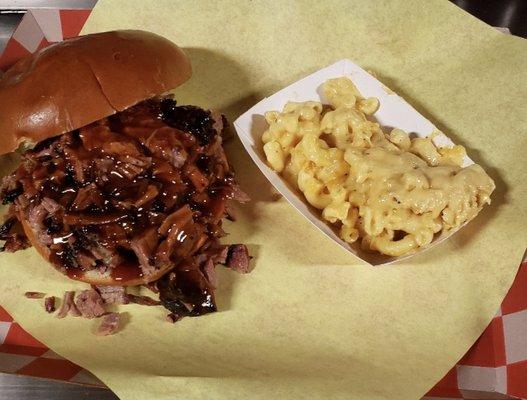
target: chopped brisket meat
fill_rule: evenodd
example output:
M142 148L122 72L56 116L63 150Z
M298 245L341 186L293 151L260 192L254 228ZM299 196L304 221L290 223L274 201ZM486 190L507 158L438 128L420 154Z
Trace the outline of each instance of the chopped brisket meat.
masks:
M46 312L51 313L53 313L55 310L55 296L45 297L45 308Z
M77 308L84 318L93 318L101 316L106 313L104 306L104 302L102 296L95 290L91 289L81 291L79 295L76 296L75 304Z
M29 299L40 299L45 297L45 293L37 292L28 292L30 291L24 293L25 297Z
M119 325L121 317L121 313L109 313L103 317L100 324L95 333L96 335L103 336L111 335L115 333L119 329Z
M211 110L210 113L211 117L213 121L213 125L212 127L215 131L223 133L226 127L226 121L224 116L219 111L215 110Z
M0 227L0 239L3 239L9 235L9 233L13 227L17 222L18 221L16 216L13 212L12 208L5 217L4 223Z
M12 174L4 177L2 181L2 185L0 193L1 198L4 205L13 203L24 191L23 185L17 180L17 177Z
M48 197L44 197L42 200L42 205L46 210L49 214L54 214L58 212L58 211L63 207L54 200Z
M218 133L214 128L215 122L210 112L204 110L194 106L176 106L176 103L167 99L162 102L161 108L163 120L169 125L182 131L189 132L196 137L202 147L203 146L211 142L212 140Z
M224 235L221 220L227 216L227 201L247 202L250 198L238 187L222 146L227 123L220 113L191 106L180 106L170 97L151 99L79 129L43 141L24 153L19 168L3 179L0 189L0 198L4 204L10 204L9 217L0 229L0 240L6 241L2 250L13 251L27 247L28 243L18 222L18 217L26 220L43 246L48 247L51 262L69 276L78 279L87 271L95 270L108 274L117 281L142 279L147 283L160 269L172 270L174 274L164 276L155 286L159 289L161 303L178 316L198 315L216 310L213 291L218 284L214 264L224 263L239 271L248 271L248 256L242 248L229 251L227 247L218 245L218 238ZM101 316L104 303L123 301L122 289L98 289L80 293L76 302L83 316ZM79 312L70 294L65 297L57 317ZM136 299L131 301L151 302Z
M158 281L158 287L160 291L160 300L163 306L175 314L181 316L197 316L216 311L213 288L202 273L198 268L184 270L178 270L177 273L171 273L166 275Z
M121 286L96 286L92 288L94 288L99 294L103 300L107 304L127 304L129 301L128 296L126 293L125 287Z
M238 185L234 185L232 195L232 199L233 199L241 203L246 203L250 201L250 197L243 191L241 189Z
M57 314L57 318L63 318L70 314L74 316L79 316L81 315L74 302L75 291L66 291L63 298L61 306Z
M228 255L226 262L226 265L231 269L237 272L242 273L248 273L250 265L250 258L247 247L242 244L230 245Z
M14 207L10 206L7 214L5 217L4 223L0 227L0 240L5 241L4 245L0 248L0 251L14 252L20 250L24 249L30 246L29 242L23 231L22 227L15 214Z
M104 201L94 182L84 187L79 188L75 197L73 201L70 206L70 209L76 211L82 211L87 209L95 207L99 209L103 209Z
M218 287L219 281L217 274L215 269L216 267L212 259L208 259L205 264L203 268L203 272L208 281L213 289L215 289Z
M151 228L146 231L132 239L130 243L131 248L135 254L139 262L140 267L145 277L154 273L156 269L152 262L151 258L153 253L157 246L158 240L158 235L155 228Z
M0 250L1 251L14 252L28 248L30 244L26 236L22 234L13 234L8 237L5 240L4 246Z

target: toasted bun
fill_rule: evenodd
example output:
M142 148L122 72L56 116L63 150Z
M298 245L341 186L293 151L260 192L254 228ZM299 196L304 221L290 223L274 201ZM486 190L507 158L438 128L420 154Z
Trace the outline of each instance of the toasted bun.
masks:
M149 283L159 279L170 270L174 266L170 265L158 270L147 278L140 277L134 278L127 278L117 279L108 272L104 274L97 270L92 270L79 273L74 275L65 273L61 267L52 263L50 260L50 250L38 240L33 230L25 218L19 214L19 219L27 237L33 246L43 258L49 262L56 269L70 278L79 281L85 282L92 285L103 286L134 286ZM134 268L134 266L130 266L130 268Z
M81 127L127 108L141 101L163 93L180 85L191 77L191 64L181 49L167 39L152 33L136 30L123 30L86 35L50 46L19 61L4 74L0 82L0 155L14 151L22 144L33 144L43 140Z

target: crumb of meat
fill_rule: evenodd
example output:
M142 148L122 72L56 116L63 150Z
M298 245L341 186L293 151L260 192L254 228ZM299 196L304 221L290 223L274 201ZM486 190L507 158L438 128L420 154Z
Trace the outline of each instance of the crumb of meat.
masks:
M249 273L250 261L251 257L249 255L248 250L246 246L242 244L237 244L229 246L229 253L226 262L227 267L237 272L242 273Z
M127 304L129 301L126 291L125 287L121 286L92 286L93 289L97 291L103 300L107 304Z
M45 293L39 292L35 292L29 291L24 293L25 297L29 299L40 299L45 297Z
M105 315L102 319L100 324L95 332L96 335L101 336L107 336L116 333L119 328L119 324L121 319L121 313L110 313Z
M241 203L246 203L250 201L251 200L248 194L243 191L237 184L235 184L232 189L233 191L232 198L237 201Z
M70 314L74 316L80 316L81 314L77 308L74 302L75 291L66 291L63 298L61 306L57 314L57 318L63 318Z
M106 313L103 300L99 293L93 289L81 291L79 295L77 295L75 302L76 306L84 318L93 318L101 316Z
M45 308L46 312L51 313L53 313L55 310L55 296L45 297Z
M183 317L179 315L174 313L170 313L166 315L166 320L171 323L174 323L178 321Z

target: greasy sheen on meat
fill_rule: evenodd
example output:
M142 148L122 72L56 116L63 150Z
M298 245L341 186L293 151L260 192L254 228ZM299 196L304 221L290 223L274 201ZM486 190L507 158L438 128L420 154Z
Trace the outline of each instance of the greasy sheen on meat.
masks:
M215 310L213 289L216 284L211 263L227 262L227 249L218 245L218 238L223 236L222 219L227 216L226 205L231 198L244 203L248 198L237 185L222 146L222 135L227 123L222 115L191 106L179 106L168 96L148 100L126 110L82 128L38 143L35 148L26 152L18 169L4 179L0 194L3 204L10 204L10 213L0 232L0 240L6 241L5 250L15 251L28 245L15 221L21 214L36 233L39 241L49 249L51 261L71 277L79 277L86 271L96 269L117 279L148 278L162 268L172 269L157 284L163 305L179 315L198 315Z

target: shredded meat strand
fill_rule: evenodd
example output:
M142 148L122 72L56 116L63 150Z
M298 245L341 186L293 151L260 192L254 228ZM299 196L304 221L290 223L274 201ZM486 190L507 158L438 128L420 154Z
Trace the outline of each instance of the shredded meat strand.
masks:
M66 291L63 298L61 306L57 314L57 318L63 318L70 314L74 316L79 316L82 314L78 310L74 302L75 291Z
M156 306L161 305L161 302L151 298L147 296L141 295L128 294L127 297L129 302L131 303L148 306Z
M25 297L29 299L41 299L45 297L45 293L39 292L31 292L29 291L24 293Z

